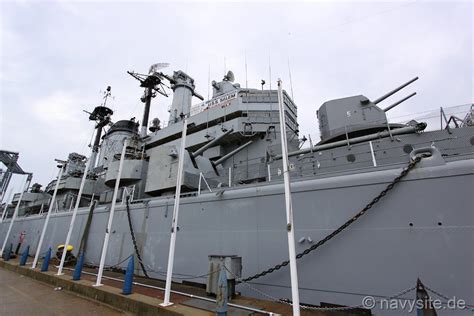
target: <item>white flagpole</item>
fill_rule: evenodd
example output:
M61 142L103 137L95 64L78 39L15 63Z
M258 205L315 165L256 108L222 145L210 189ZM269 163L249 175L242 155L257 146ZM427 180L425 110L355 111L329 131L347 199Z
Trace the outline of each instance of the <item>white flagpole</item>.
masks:
M1 249L0 251L0 255L3 254L5 247L12 229L12 227L17 216L21 202L23 197L23 193L26 191L28 183L28 177L30 177L30 175L28 175L23 186L23 188L20 194L19 201L18 199L17 205L15 209L5 238ZM5 213L7 209L5 207ZM6 216L5 214L5 218L6 220Z
M300 316L298 278L297 273L296 256L294 230L293 213L292 206L290 180L288 157L285 111L283 102L282 83L281 78L278 81L278 97L280 121L280 129L282 150L284 183L285 191L285 199L287 222L288 245L289 251L290 270L291 282L292 298L293 316Z
M49 221L50 216L52 212L54 206L57 193L63 172L66 165L66 162L61 161L61 167L58 174L55 187L46 218L43 227L39 242L37 247L35 256L31 269L37 268L36 267L39 257L41 250L42 245L46 231Z
M76 201L74 210L72 215L70 224L66 239L64 246L62 255L60 263L58 270L57 275L63 275L62 271L64 264L67 252L67 248L69 244L76 217L80 203L83 190L87 177L87 176L93 153L92 153L86 164L83 176L81 182L80 187Z
M1 217L0 218L0 223L2 223L6 215L7 210L8 206L10 203L12 192L13 188L10 188L8 196L6 200L5 201L5 206Z
M170 300L170 295L172 278L174 259L175 248L177 229L179 209L181 187L182 183L183 171L184 164L185 144L187 132L187 119L184 119L183 124L183 128L181 142L181 146L178 161L177 180L175 196L175 201L173 213L171 235L169 253L167 270L165 291L164 302L159 305L163 306L169 306L173 304Z
M123 146L120 160L119 165L119 169L117 174L117 178L115 183L115 187L110 211L109 218L104 240L99 269L95 285L93 286L102 286L101 281L103 273L107 251L110 234L112 227L113 218L115 210L116 202L118 191L120 184L120 180L123 167L123 163L125 159L126 148L129 141L125 138Z

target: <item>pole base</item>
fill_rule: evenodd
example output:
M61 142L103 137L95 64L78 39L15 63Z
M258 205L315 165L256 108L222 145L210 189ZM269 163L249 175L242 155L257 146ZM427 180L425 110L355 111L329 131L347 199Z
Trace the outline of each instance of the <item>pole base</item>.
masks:
M57 276L61 276L66 274L65 273L56 273Z
M102 284L94 284L91 286L95 287L99 287L104 285Z
M167 307L175 304L171 302L166 303L164 302L158 305L161 305L159 306Z

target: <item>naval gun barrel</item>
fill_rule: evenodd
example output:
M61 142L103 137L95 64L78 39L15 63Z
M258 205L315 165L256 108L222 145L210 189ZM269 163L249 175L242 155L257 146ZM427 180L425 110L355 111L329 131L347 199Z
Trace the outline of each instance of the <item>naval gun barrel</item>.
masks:
M384 112L386 112L398 105L412 97L416 95L416 92L413 93L402 99L392 104L384 109Z
M373 101L374 104L377 104L394 94L407 86L415 81L419 79L419 77L415 77L409 81L393 90Z
M245 148L253 142L252 140L251 140L246 143L235 149L229 153L215 161L212 162L212 165L215 167L220 164L224 162L226 160L240 151Z
M193 92L193 96L195 96L196 97L202 101L204 100L204 97L202 96L198 93L194 91Z
M190 153L191 157L194 158L195 158L201 154L206 150L222 139L224 137L228 135L232 132L233 132L233 129L229 129L231 130L227 130L226 132L219 136L215 138L206 144L204 145L194 152Z
M308 153L311 152L315 152L347 145L348 143L353 144L369 141L390 136L413 133L422 131L426 128L427 124L422 122L412 126L410 126L394 129L390 131L387 130L380 132L363 136L338 141L331 143L319 145L288 153L288 157L290 157ZM277 155L272 159L277 160L282 158L282 155Z

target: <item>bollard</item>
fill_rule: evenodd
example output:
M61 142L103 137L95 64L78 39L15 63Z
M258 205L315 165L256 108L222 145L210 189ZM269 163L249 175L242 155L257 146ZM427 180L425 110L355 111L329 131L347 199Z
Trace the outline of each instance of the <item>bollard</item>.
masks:
M29 253L29 250L30 246L28 245L25 250L24 250L20 259L20 261L19 265L21 266L25 266Z
M133 255L132 255L128 263L128 264L125 276L123 289L122 294L127 295L131 294L132 292L133 279L134 269L134 259Z
M41 267L41 272L45 272L48 271L49 263L49 262L51 258L51 248L49 248L46 254Z
M227 307L228 296L227 279L227 275L223 261L221 261L220 268L217 291L216 300L217 307L216 308L216 315L219 316L227 316L228 306Z
M76 280L74 281L80 280L82 272L83 265L84 263L85 253L84 251L79 254L79 258L76 264L73 275L73 279L71 280Z
M11 243L10 246L6 249L4 251L3 257L4 261L9 261L10 259L13 245Z

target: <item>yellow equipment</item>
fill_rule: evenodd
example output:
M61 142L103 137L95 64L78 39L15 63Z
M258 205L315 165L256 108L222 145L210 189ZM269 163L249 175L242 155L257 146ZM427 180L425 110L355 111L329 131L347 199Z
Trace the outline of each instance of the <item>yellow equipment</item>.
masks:
M68 245L67 247L67 251L69 252L73 250L75 248L71 245ZM58 250L63 250L64 246L64 244L60 244L62 245L58 245L57 250L60 251Z
M68 245L66 249L67 253L66 254L65 262L67 263L75 259L74 255L72 254L72 250L75 248L71 245ZM57 246L56 258L60 261L64 250L65 245L63 244Z

